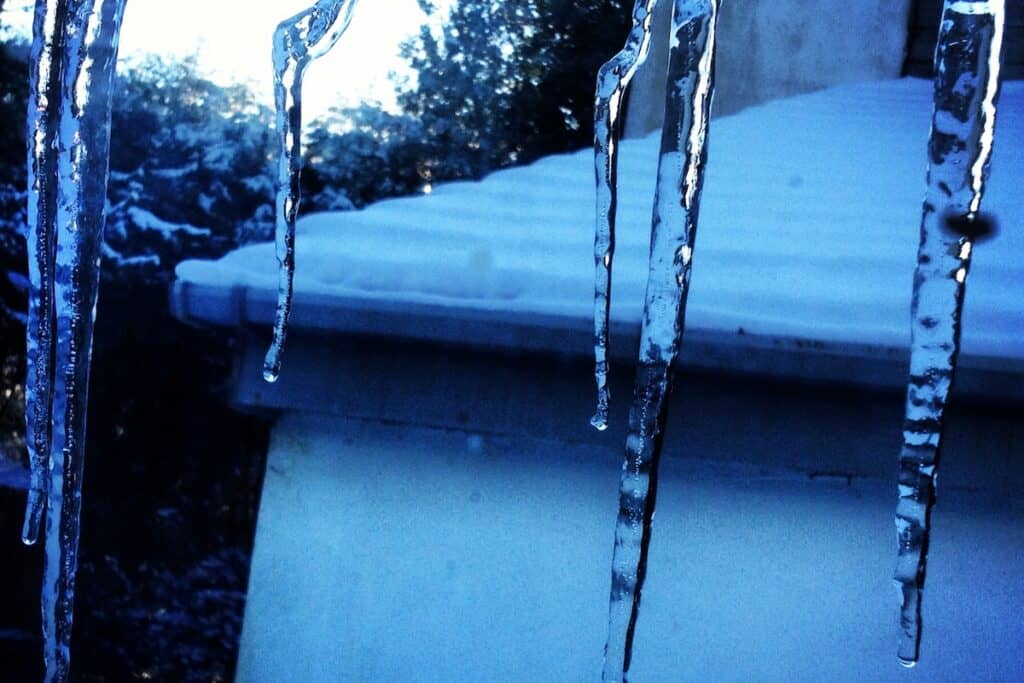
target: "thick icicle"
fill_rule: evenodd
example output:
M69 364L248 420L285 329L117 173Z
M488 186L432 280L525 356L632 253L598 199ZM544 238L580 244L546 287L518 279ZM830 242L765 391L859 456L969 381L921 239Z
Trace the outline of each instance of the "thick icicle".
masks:
M603 681L624 681L630 665L633 633L638 613L655 502L657 468L673 364L681 344L690 271L707 150L708 123L713 86L713 69L719 0L674 0L665 113L652 224L650 262L637 370L620 489L620 505L614 542L608 640L606 644Z
M965 286L974 238L987 231L986 220L978 215L992 151L1004 15L1004 0L946 0L936 49L935 106L929 145L929 164L911 312L912 347L902 448L899 460L899 498L896 515L898 557L895 578L901 601L898 659L907 667L918 661L921 630L921 601L929 537L930 511L935 499L935 478L945 407L956 369Z
M28 378L33 384L27 425L33 436L33 467L47 470L40 480L38 469L32 477L36 496L45 491L47 498L42 608L46 681L67 681L69 674L75 576L77 561L89 370L98 286L108 162L111 94L124 0L37 0L29 114L31 197L30 251L33 255L33 283L30 307L36 319L29 329ZM30 499L25 538L31 540L38 523L38 503Z
M33 29L35 37L30 54L28 118L28 175L30 179L27 217L28 229L30 290L27 328L26 433L30 466L30 480L22 539L28 545L37 541L46 500L49 461L54 340L53 274L56 244L56 138L61 91L60 72L64 35L63 30L58 30L58 3L37 2Z
M275 382L279 376L283 350L292 303L295 260L295 223L300 199L302 82L305 71L310 63L330 50L348 27L357 0L319 0L314 6L280 23L273 36L273 51L275 99L279 145L279 166L277 183L275 239L279 271L279 294L273 331L273 340L265 358L263 374L266 381Z
M609 367L608 354L611 274L615 243L615 217L617 202L617 168L620 125L619 117L627 86L638 68L646 60L650 45L652 15L658 0L636 0L633 12L631 29L623 49L601 67L597 78L594 135L596 195L595 280L595 375L597 387L597 409L590 423L599 430L607 429L608 409L610 396L607 384Z

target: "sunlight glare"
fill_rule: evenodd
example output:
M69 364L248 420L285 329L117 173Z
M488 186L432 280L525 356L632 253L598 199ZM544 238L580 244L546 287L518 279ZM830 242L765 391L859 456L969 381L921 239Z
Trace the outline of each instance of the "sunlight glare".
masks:
M270 2L243 0L176 0L173 4L157 0L132 0L127 5L121 39L121 57L127 63L137 61L148 52L180 59L195 54L203 72L221 84L245 83L251 86L259 101L270 106L272 102L271 36L278 23L313 4L313 0L277 0ZM308 71L305 89L306 119L312 120L334 106L356 105L365 100L379 103L392 111L396 108L394 86L388 74L393 71L400 76L412 76L399 54L400 43L417 33L425 18L416 0L365 0L357 7L349 30L334 49ZM31 35L32 2L12 0L5 5L3 21L15 35ZM443 18L450 0L435 2Z

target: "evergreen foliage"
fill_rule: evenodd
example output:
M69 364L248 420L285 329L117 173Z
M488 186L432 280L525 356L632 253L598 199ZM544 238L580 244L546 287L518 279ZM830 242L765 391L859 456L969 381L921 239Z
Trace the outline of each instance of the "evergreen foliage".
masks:
M177 63L153 57L131 67L118 78L112 122L111 170L108 191L109 207L105 239L108 276L115 270L126 270L158 280L168 279L175 264L186 257L213 257L246 242L270 238L273 224L272 135L269 125L270 114L243 85L221 86L200 75L193 58Z
M401 49L416 77L396 84L400 113L389 113L374 105L336 111L310 128L306 169L303 176L304 212L359 207L381 198L418 192L437 182L466 178L478 178L493 169L530 162L541 156L574 150L591 144L594 82L599 65L618 50L629 25L629 7L621 0L525 0L513 3L496 0L458 0L443 22L429 22ZM419 0L427 15L437 19L440 10L427 0Z
M379 199L420 193L429 175L423 161L430 156L430 145L424 138L424 128L420 122L407 115L391 113L371 104L360 107L334 110L326 117L311 126L307 138L306 161L302 176L303 198L301 207L302 213L360 208Z
M621 0L523 0L514 3L501 0L459 0L438 32L425 25L417 37L403 45L403 54L417 74L417 83L398 95L403 112L421 121L436 154L433 178L477 177L491 169L531 161L544 155L578 149L591 143L594 85L598 67L618 50L629 25L629 7ZM439 11L427 0L419 0L428 16Z

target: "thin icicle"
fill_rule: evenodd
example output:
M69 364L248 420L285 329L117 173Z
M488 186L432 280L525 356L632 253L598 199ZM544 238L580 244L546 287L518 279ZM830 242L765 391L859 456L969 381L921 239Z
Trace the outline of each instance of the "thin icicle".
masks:
M29 186L27 211L30 291L27 328L26 433L30 467L30 480L22 538L26 544L34 544L38 538L46 502L50 443L52 385L54 343L53 275L56 244L56 138L61 93L60 72L64 35L63 30L58 30L58 3L37 2L35 10L33 32L36 37L30 51L29 92L27 133L29 142L28 163Z
M314 6L280 23L273 37L275 100L279 146L279 163L276 200L276 248L279 267L279 294L271 345L265 357L263 375L266 382L275 382L279 377L283 350L292 303L295 260L295 224L300 199L302 86L304 73L309 64L330 50L348 27L357 0L319 0Z
M652 15L658 0L636 0L633 12L631 29L623 49L601 67L597 78L594 135L596 198L595 264L596 268L595 293L595 377L597 388L597 409L590 423L601 431L607 428L610 393L607 384L609 368L608 354L611 276L615 243L615 216L617 204L617 181L618 139L620 132L620 113L626 89L636 70L646 61L651 41Z
M89 371L98 287L108 162L111 97L118 38L125 0L37 0L29 119L32 228L30 250L35 259L31 308L35 311L36 324L29 327L28 377L34 384L29 415L35 452L33 466L47 468L40 490L47 494L42 610L46 681L65 681L69 678L74 591L77 562ZM30 539L37 521L31 500L25 537ZM37 452L48 440L49 458Z
M633 635L639 608L656 493L656 480L666 402L671 386L672 366L681 344L690 271L707 150L708 123L713 86L713 67L720 0L674 0L665 114L652 225L650 262L637 373L620 488L620 506L615 535L609 615L609 633L605 651L603 681L624 681L630 665Z
M896 515L898 557L895 578L901 601L898 659L907 667L918 662L921 632L921 596L925 575L931 508L935 499L935 479L945 408L956 368L966 281L974 238L989 230L979 211L991 157L998 92L999 58L1003 36L1004 0L945 1L936 55L935 106L929 145L929 165L911 313L912 347L902 448L899 460L899 498Z

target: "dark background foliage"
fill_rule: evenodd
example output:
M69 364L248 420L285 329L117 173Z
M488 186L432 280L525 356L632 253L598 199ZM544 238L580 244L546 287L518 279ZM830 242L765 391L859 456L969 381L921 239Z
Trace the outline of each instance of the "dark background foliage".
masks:
M307 164L303 177L304 211L358 208L380 198L416 193L431 183L481 176L494 169L530 162L542 156L575 150L592 144L594 80L600 64L618 50L628 29L631 5L620 0L524 0L512 3L495 0L463 0L454 6L441 31L426 24L418 35L404 45L402 52L417 76L413 82L397 82L399 113L390 113L372 105L334 111L309 134ZM428 15L439 12L429 1L419 0Z
M270 239L276 144L269 113L244 86L216 84L204 76L195 60L176 62L150 58L120 71L114 103L107 224L89 419L80 568L76 608L74 671L78 680L229 680L233 676L269 422L232 412L224 401L233 357L230 333L185 327L169 315L166 290L176 264L186 258L213 258L249 241ZM303 211L356 210L380 198L421 193L431 183L482 176L488 171L590 144L594 77L600 63L619 48L628 25L629 7L619 0L460 0L442 31L426 27L402 49L417 78L398 84L398 112L372 105L334 110L326 119L308 124ZM0 399L0 468L24 458L24 311L26 307L25 188L26 44L10 41L0 47ZM0 486L0 533L11 560L0 564L0 593L17 595L10 609L0 610L0 657L15 680L37 678L39 669L38 617L39 549L23 549L18 542L24 493ZM420 0L428 14L438 10Z

